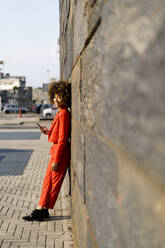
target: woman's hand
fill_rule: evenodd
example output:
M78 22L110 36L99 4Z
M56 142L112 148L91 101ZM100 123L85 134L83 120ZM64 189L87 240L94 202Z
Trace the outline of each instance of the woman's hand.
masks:
M53 161L52 167L52 171L57 171L58 169L59 164L54 162Z
M40 128L41 132L45 134L46 136L49 132L49 131L46 126L41 126Z

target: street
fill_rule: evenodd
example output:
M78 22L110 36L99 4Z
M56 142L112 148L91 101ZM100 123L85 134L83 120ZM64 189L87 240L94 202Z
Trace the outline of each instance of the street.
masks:
M38 115L34 114L25 115L20 119L18 115L1 115L0 118L0 247L4 248L11 247L9 248L38 247L53 247L64 247L66 248L73 247L72 230L70 210L70 200L68 186L68 174L66 177L54 209L49 211L51 220L42 222L26 222L21 218L25 215L30 213L37 206L39 199L43 180L45 172L50 156L49 151L51 144L48 143L47 136L42 134L36 124L38 120ZM45 121L44 125L50 126L50 121Z

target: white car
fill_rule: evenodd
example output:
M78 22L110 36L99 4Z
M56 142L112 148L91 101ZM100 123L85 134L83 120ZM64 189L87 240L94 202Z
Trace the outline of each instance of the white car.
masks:
M3 109L3 112L7 113L5 114L12 113L16 113L14 112L18 113L19 111L19 106L17 105L11 104L7 104L9 105L5 105ZM21 107L21 112L24 113L28 112L28 109L25 107Z
M43 117L50 117L54 118L54 117L58 111L58 109L51 108L47 108L43 110L43 115L42 113Z

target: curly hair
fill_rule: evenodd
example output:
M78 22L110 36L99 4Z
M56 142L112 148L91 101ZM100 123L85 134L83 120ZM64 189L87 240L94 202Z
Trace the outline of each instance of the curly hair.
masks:
M48 92L50 103L54 104L52 103L55 103L53 101L55 93L56 94L60 96L62 100L61 101L61 106L59 107L71 107L71 84L70 82L61 80L62 81L55 81L51 82L51 84L49 86Z

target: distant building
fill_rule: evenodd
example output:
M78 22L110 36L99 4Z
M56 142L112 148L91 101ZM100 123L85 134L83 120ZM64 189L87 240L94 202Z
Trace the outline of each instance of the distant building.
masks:
M0 79L3 79L4 77L4 73L0 72ZM1 72L1 68L0 70Z
M10 76L10 74L6 74L4 77L3 73L1 73L0 78L0 90L11 90L15 87L25 87L26 82L26 78L24 77L20 77Z
M5 90L1 90L3 91L0 91L1 100L3 104L11 103L12 104L14 100L13 101L14 97L14 93L10 91Z
M48 90L49 84L43 84L43 91L46 92L44 91L48 92Z
M41 104L43 100L43 89L41 88L35 88L37 89L33 89L32 94L33 103L37 104Z
M8 73L4 75L4 73L0 73L0 95L2 99L2 103L5 104L9 103L12 104L18 104L18 105L27 107L29 110L30 112L32 109L32 87L26 87L26 78L22 76L10 76L10 74Z
M43 84L43 88L39 88L33 89L32 97L33 101L33 103L40 104L45 103L49 103L48 89L49 85L50 84Z
M17 89L15 94L16 96L16 100L18 104L18 105L27 107L30 110L28 111L32 111L32 87L18 87L18 89Z

